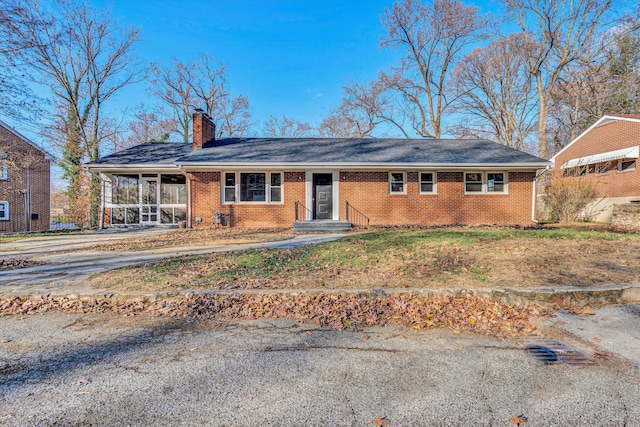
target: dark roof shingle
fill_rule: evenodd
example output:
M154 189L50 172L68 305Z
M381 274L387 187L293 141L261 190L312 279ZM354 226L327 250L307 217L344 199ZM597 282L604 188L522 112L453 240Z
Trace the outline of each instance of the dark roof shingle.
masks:
M343 138L226 138L217 141L215 146L192 151L192 144L178 143L145 143L110 155L89 164L90 167L101 166L153 166L198 165L279 164L315 164L329 166L333 164L352 165L414 164L419 165L500 165L515 164L534 167L544 167L548 161L488 140L432 139Z

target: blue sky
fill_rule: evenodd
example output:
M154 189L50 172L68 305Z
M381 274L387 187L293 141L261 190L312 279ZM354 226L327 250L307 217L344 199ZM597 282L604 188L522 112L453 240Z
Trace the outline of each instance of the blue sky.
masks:
M375 79L379 70L386 69L397 61L399 53L379 48L379 41L383 31L379 15L394 3L389 0L346 1L330 0L278 0L198 1L92 0L96 7L111 7L113 17L123 24L140 27L143 40L135 50L143 63L155 62L166 63L174 57L186 62L194 60L204 53L212 54L226 65L229 91L234 95L243 94L249 98L252 116L258 128L268 115L286 113L288 117L316 124L341 102L342 87L353 82L367 82ZM123 91L110 106L116 110L129 111L140 102L153 103L142 82ZM481 4L481 12L496 10L501 6L497 3Z

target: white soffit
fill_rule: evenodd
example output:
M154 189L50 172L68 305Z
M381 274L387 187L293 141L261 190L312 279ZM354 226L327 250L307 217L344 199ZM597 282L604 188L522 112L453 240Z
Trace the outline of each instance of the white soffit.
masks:
M561 169L573 168L574 167L605 162L622 159L634 159L639 157L640 146L636 146L623 149L606 152L569 160L561 166Z

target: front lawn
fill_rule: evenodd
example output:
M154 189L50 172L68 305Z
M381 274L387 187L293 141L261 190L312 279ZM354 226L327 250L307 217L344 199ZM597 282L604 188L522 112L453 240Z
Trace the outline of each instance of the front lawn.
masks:
M527 230L496 228L446 228L448 229L403 230L394 229L355 233L335 242L289 249L268 249L173 258L121 269L93 277L96 288L145 291L181 289L317 289L475 287L517 287L584 286L618 283L638 283L640 267L640 235L615 233L605 230L544 228Z

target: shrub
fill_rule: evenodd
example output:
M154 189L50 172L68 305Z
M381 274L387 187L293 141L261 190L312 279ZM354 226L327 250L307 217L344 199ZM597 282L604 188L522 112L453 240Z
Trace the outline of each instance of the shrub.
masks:
M598 199L599 195L596 183L587 179L575 178L571 178L553 177L550 184L546 189L546 193L543 197L553 218L557 219L561 222L568 222L575 221L580 216L585 214L585 208Z

